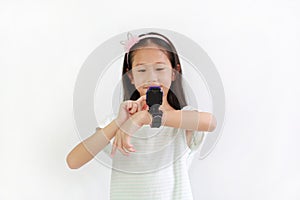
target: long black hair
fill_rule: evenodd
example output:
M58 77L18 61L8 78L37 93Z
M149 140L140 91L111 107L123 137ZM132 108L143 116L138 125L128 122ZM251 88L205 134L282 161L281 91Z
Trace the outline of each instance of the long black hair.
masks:
M146 47L152 44L156 45L161 48L161 49L167 56L172 66L172 69L178 71L175 74L175 80L171 84L170 88L167 95L167 100L170 105L176 110L180 110L187 105L182 85L182 71L178 55L176 50L173 44L168 38L161 34L153 32L148 33L139 35L141 39L135 44L131 47L129 52L125 54L123 63L122 78L123 88L124 92L124 96L123 101L130 100L137 100L140 96L139 92L136 90L135 86L131 82L128 75L124 75L132 69L132 64L134 55L136 50Z

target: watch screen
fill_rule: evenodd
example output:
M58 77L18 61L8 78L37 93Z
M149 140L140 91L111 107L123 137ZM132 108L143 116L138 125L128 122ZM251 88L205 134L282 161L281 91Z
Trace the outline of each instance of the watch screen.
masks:
M151 87L147 90L146 97L146 101L148 106L151 106L155 104L160 104L161 106L162 102L162 98L163 94L160 87Z

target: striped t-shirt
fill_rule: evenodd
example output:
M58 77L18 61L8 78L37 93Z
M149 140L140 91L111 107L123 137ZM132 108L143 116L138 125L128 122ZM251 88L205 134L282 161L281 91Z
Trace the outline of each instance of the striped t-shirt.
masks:
M130 142L136 150L136 152L130 152L130 156L125 156L118 149L112 160L112 169L110 187L110 200L155 200L159 199L168 200L192 200L193 198L188 171L193 158L195 154L200 148L203 140L204 132L200 132L194 131L190 144L187 146L185 130L171 127L162 126L159 128L151 128L148 124L142 127L131 137ZM103 152L110 155L112 147L113 140L104 148ZM190 106L186 106L181 110L196 110Z

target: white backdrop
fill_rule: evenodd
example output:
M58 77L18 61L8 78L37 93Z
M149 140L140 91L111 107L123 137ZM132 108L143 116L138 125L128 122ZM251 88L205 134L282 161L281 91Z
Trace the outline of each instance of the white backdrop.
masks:
M80 140L76 134L72 111L73 91L76 78L81 66L89 54L103 42L115 35L134 29L151 27L167 29L181 33L197 42L210 56L217 68L224 84L226 99L226 119L222 136L213 152L203 160L195 160L190 171L193 192L196 200L219 200L226 199L239 200L268 199L277 200L286 199L293 200L300 199L300 145L299 104L300 100L299 77L300 28L299 17L300 2L296 1L270 0L257 1L249 0L240 1L236 0L187 1L178 3L174 1L152 1L144 5L139 1L28 1L24 2L3 0L0 3L0 124L0 200L35 199L62 199L83 200L109 199L109 170L93 160L78 170L70 170L67 166L65 160L67 154Z

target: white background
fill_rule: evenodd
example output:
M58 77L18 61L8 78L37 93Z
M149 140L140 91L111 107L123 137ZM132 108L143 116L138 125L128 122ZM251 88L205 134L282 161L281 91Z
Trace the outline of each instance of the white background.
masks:
M300 17L299 13L300 3L292 0L248 1L231 0L191 1L148 1L144 4L140 1L25 1L2 1L0 3L0 124L0 199L57 199L88 200L108 199L109 191L109 170L98 163L93 161L77 170L70 170L67 166L65 160L67 154L80 140L75 131L72 109L72 98L75 81L82 64L91 52L103 42L117 34L140 28L164 28L181 33L197 42L210 56L217 68L224 84L226 99L226 120L222 136L213 152L205 160L195 160L190 172L193 191L196 200L217 200L228 199L237 200L268 199L273 200L286 199L293 200L300 199L300 137L299 108L300 96L299 87Z

